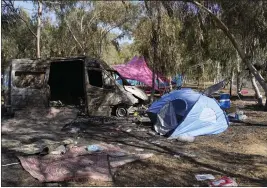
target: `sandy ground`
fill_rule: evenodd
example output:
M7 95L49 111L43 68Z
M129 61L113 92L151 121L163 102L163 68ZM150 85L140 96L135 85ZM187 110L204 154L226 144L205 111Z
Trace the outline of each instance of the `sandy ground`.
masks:
M2 165L15 162L18 162L16 155L24 155L36 152L42 147L48 145L56 145L68 140L82 144L89 144L101 142L105 142L117 145L129 151L136 152L136 148L141 148L146 152L151 152L155 154L152 158L142 161L138 161L122 166L114 173L112 182L100 182L88 180L88 179L70 182L54 183L40 183L22 168L20 164L11 166L2 167L2 186L208 186L207 181L200 182L195 179L194 175L204 173L212 174L218 178L223 176L227 176L235 178L239 186L267 186L267 112L264 112L257 108L254 100L244 101L237 100L232 103L239 106L249 118L243 123L232 123L224 133L218 135L206 136L200 136L192 143L185 143L175 140L168 140L164 137L152 134L151 125L147 124L135 124L128 120L119 120L97 121L93 119L79 118L73 123L74 126L83 128L83 132L75 134L68 133L61 131L62 127L71 122L75 116L73 115L75 110L66 109L59 113L48 115L48 111L44 111L42 116L36 114L42 113L31 109L22 113L16 114L15 118L7 119L2 119Z

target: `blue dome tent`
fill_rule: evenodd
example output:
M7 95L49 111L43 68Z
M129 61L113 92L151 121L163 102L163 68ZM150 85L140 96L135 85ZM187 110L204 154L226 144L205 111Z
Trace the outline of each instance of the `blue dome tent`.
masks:
M187 89L176 90L167 94L163 96L157 101L153 103L147 111L149 117L154 125L155 130L159 133L163 135L169 136L169 138L176 138L179 136L197 136L202 135L217 134L222 132L226 130L229 124L226 115L219 105L216 100L208 97L200 93L196 92L191 89L187 88Z

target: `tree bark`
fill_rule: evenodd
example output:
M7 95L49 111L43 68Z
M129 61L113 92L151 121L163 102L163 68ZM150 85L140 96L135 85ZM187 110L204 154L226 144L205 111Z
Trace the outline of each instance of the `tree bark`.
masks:
M251 80L254 91L255 91L255 95L258 101L258 104L261 106L263 106L262 95L261 96L260 91L258 87L254 76L250 73Z
M170 91L172 91L173 90L172 85L172 77L170 75L169 80Z
M240 62L241 61L237 60L237 67L236 72L237 70L236 75L236 91L238 95L239 95L241 91L240 90Z
M257 70L254 66L247 58L245 52L238 43L235 38L231 33L225 24L214 14L207 8L200 3L194 0L189 0L189 1L198 7L206 11L213 19L217 24L217 26L221 29L231 42L238 53L242 60L247 66L252 74L259 83L264 90L266 96L267 98L267 84L262 76Z
M231 71L230 85L230 98L232 95L232 90L234 78L234 67Z
M152 78L152 90L150 98L150 102L152 102L154 101L155 87L155 65L159 63L158 50L159 39L159 35L161 19L161 14L159 2L155 2L156 4L157 16L155 20L155 18L152 14L152 8L149 8L148 3L148 1L145 1L145 5L147 10L149 14L150 19L152 23L151 28L152 26L152 38L151 42L153 49L153 58L152 69L153 73ZM152 3L151 0L150 3Z
M216 62L217 66L217 72L216 79L216 83L220 82L221 77L220 73L221 75L221 71L220 62Z
M37 58L41 58L40 44L41 34L41 25L42 9L42 2L39 0L38 1L38 8L37 27L36 43L36 56Z

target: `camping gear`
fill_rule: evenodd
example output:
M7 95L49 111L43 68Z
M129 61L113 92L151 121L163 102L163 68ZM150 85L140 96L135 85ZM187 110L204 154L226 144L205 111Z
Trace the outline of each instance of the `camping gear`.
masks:
M209 96L218 91L222 88L225 87L227 79L226 81L226 79L218 83L207 88L203 93L208 96Z
M219 102L220 106L223 110L231 108L230 107L230 103L231 105L230 100L230 94L224 93L220 95L220 97Z
M157 132L163 135L169 136L169 138L176 138L179 136L195 136L211 134L217 134L222 132L226 130L229 124L225 113L220 107L217 101L202 94L194 91L188 88L187 89L175 90L168 94L164 95L157 101L153 103L147 111L147 113L153 124L156 131Z
M113 68L124 78L126 79L135 80L143 83L147 85L148 86L152 87L152 80L153 74L152 72L147 65L143 57L139 57L135 56L133 59L126 64L115 65ZM164 82L162 78L161 78L156 75L156 79L158 77L159 81L162 83ZM158 89L158 87L156 83L155 84L155 89Z
M172 80L172 83L173 81L176 85L176 88L180 88L183 84L183 76L181 74L177 74Z

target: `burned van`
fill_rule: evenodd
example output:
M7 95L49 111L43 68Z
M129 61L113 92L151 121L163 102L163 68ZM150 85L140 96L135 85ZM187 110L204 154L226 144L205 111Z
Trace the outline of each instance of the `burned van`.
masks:
M39 59L15 59L10 61L10 64L3 74L3 84L5 89L4 93L5 99L5 105L13 108L14 109L20 109L31 106L38 107L47 107L51 105L51 101L59 101L65 105L79 105L83 103L84 109L87 114L91 116L109 116L113 113L119 116L125 116L130 113L131 113L137 108L148 101L148 97L143 91L136 87L132 86L124 79L114 69L110 67L102 60L81 56L83 57L61 58ZM119 79L124 83L121 86L117 81Z

